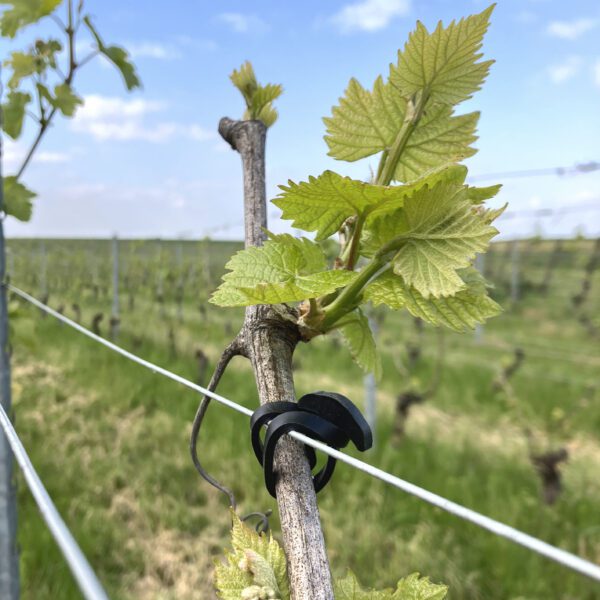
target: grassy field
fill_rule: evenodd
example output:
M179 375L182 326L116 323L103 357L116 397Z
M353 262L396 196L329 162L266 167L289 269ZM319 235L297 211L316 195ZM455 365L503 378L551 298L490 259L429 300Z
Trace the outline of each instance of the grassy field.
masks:
M554 241L524 241L519 245L519 299L511 300L510 282L516 278L510 244L496 244L486 260L486 272L505 311L478 334L446 334L441 384L432 398L411 410L404 437L392 443L396 398L403 391L426 387L437 367L439 339L436 330L426 325L420 335L408 314L388 313L379 330L385 373L378 390L376 445L363 458L385 470L600 564L600 392L597 387L600 364L600 271L592 276L590 293L577 307L571 298L580 292L593 241L564 241L558 252ZM15 425L53 499L114 599L212 599L212 563L227 544L229 520L225 499L197 476L186 448L199 396L126 360L22 303L14 308L12 353ZM450 586L450 599L591 600L600 597L599 585L340 464L331 483L318 497L332 567L337 577L351 567L365 585L385 586L416 570ZM196 351L201 349L213 363L242 322L242 311L212 307L205 301L235 243L121 242L121 316L119 344L194 381L199 377ZM108 335L111 300L111 262L109 241L10 240L11 281L89 326L95 314L103 313L102 334ZM261 470L251 453L247 418L214 404L201 435L200 453L210 471L234 490L242 513L277 507L263 487ZM81 598L67 568L20 477L19 514L23 598L34 600ZM295 359L297 393L326 389L343 392L360 405L363 398L363 376L336 339L319 339L298 348ZM569 459L562 467L564 489L553 506L543 503L540 479L530 461L527 434L537 450L568 449ZM218 391L253 409L258 404L250 366L236 358ZM493 382L511 361L517 346L524 352L523 363L506 385L495 391ZM420 348L420 356L407 374L407 345ZM547 280L550 261L556 262Z

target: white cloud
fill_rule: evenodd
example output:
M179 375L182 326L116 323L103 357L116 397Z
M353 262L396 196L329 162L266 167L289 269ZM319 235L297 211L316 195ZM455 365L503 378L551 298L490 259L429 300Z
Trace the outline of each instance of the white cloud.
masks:
M170 46L155 42L130 42L123 45L129 52L134 59L145 58L164 60L180 59L182 55L180 51Z
M84 105L78 109L71 126L74 131L90 134L98 140L133 140L160 141L172 133L169 127L159 126L149 127L144 122L144 118L147 114L159 111L163 108L162 103L141 99L125 100L115 97L106 97L98 95L84 96Z
M25 156L25 148L21 146L18 142L14 142L7 138L5 138L2 158L4 167L9 171L17 168L22 162Z
M60 152L41 151L34 155L34 161L42 163L62 163L70 161L70 156L66 153Z
M574 200L596 200L598 197L598 192L585 188L587 189L582 189L576 192L575 192L573 196Z
M226 24L236 33L261 33L265 31L269 28L266 22L254 15L249 15L241 13L231 12L219 14L216 18L217 20Z
M147 58L161 60L172 60L182 58L183 52L176 46L184 44L178 37L173 44L165 44L160 42L146 41L125 41L120 43L133 59L142 59ZM79 58L83 58L91 53L96 51L96 45L90 40L77 40L76 47L76 53ZM99 61L100 65L108 66L109 62Z
M203 141L215 139L216 135L197 124L184 125L172 122L161 122L149 124L146 116L163 111L166 107L165 103L140 99L126 100L115 97L108 97L97 95L84 96L84 105L80 107L71 123L71 127L74 131L91 135L97 140L102 141L112 140L121 141L145 141L158 143L168 141L176 137L187 137L194 140Z
M571 40L575 40L585 33L595 28L598 24L598 20L589 18L582 18L570 21L555 21L549 24L547 29L547 33L552 36L562 39Z
M3 159L4 165L8 171L16 170L22 163L29 149L20 142L15 142L6 138L4 145ZM71 155L65 152L37 150L34 154L32 160L32 164L38 164L42 163L47 164L65 163L71 159Z
M363 0L345 6L337 13L331 17L330 21L343 33L350 33L356 31L363 31L372 32L380 30L388 26L393 19L408 14L411 6L411 0Z
M84 105L76 112L76 120L80 121L95 120L100 120L112 118L138 118L152 112L156 112L161 110L165 107L164 103L142 99L125 100L117 97L107 97L99 95L89 95L84 97Z
M175 132L174 124L166 123L162 123L151 127L135 121L117 122L113 123L101 122L91 122L87 124L87 131L98 140L104 141L109 140L125 141L134 140L153 142L162 142L172 137Z
M558 84L564 83L572 78L580 72L582 64L581 58L577 56L571 56L561 63L548 67L547 71L550 78L553 83Z
M39 192L41 197L35 208L34 220L25 227L20 227L16 221L7 225L8 234L30 237L39 235L58 236L103 237L117 233L122 237L177 237L184 231L188 237L200 238L206 236L212 228L219 228L218 237L243 239L243 225L232 229L219 225L235 222L242 216L239 194L240 182L235 178L210 178L206 179L164 178L141 185L132 184L126 180L110 183L61 178L61 172L49 180L47 185L31 185ZM82 197L86 204L82 210ZM216 196L220 202L213 201Z

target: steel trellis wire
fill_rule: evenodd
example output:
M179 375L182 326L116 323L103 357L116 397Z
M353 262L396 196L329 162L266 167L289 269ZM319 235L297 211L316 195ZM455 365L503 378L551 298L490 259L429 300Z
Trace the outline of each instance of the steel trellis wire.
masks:
M384 482L462 519L498 535L584 575L600 582L600 566L554 546L523 532L413 484L365 462L355 458L297 432L290 432L288 435L358 470ZM250 417L253 411L169 371L139 357L95 334L44 304L20 289L8 284L9 289L22 298L68 325L109 348L156 373L160 374L180 383L189 388L209 396L217 401Z
M64 522L34 468L4 408L0 404L0 425L3 430L12 449L16 460L23 472L25 479L46 523L62 552L76 580L83 595L86 600L108 600L106 593L83 553Z

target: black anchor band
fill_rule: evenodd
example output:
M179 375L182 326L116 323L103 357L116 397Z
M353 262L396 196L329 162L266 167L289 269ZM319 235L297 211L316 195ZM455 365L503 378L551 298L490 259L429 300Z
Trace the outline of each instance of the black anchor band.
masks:
M331 423L314 414L295 411L281 414L273 420L267 429L264 446L263 461L263 466L266 488L272 496L276 497L276 486L277 476L273 465L276 444L283 435L293 430L325 443L328 443L348 439L341 430ZM332 457L328 457L327 465L313 478L316 493L324 487L333 473L336 461Z
M373 442L371 429L359 409L346 396L333 392L318 391L304 395L299 399L298 404L302 411L311 412L335 424L344 431L348 438L352 441L359 451L364 451L371 448ZM348 441L340 447L345 447Z
M250 423L251 431L251 438L252 446L256 457L262 467L263 461L263 451L264 453L263 443L260 437L260 432L263 426L267 424L276 417L283 413L297 410L298 406L295 402L290 402L280 401L268 403L262 406L252 414ZM313 447L305 446L305 452L308 459L311 470L316 466L316 455Z
M260 437L260 431L262 426L279 417L285 414L292 414L297 412L298 404L291 402L285 402L275 402L266 404L253 413L251 420L251 438L253 449L259 463L263 466L264 445ZM325 485L332 473L334 465L327 464L315 477L315 481L319 482L323 481L322 485ZM312 447L305 445L304 448L309 464L311 471L315 466L317 461L315 451ZM284 422L279 420L279 425L273 426L277 429ZM273 472L272 462L268 469ZM268 488L272 488L274 484L267 484Z
M344 448L351 440L359 451L364 451L372 446L372 433L369 426L356 406L347 397L331 392L315 392L304 396L296 403L290 402L276 402L263 405L253 413L251 420L251 438L254 451L259 463L263 466L266 488L272 496L276 497L277 474L273 464L276 445L280 438L291 431L296 431L337 449ZM329 481L335 469L336 459L329 456L326 465L312 478L316 493L320 491ZM305 451L311 470L316 466L316 456L313 448L305 444ZM264 442L260 439L260 429L267 424Z

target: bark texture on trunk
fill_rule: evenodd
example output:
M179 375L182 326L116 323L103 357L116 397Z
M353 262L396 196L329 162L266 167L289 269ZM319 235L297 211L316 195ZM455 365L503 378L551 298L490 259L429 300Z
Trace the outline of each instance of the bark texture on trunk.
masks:
M219 124L219 134L230 144L232 148L240 153L242 159L244 202L245 246L261 246L267 237L264 231L267 226L266 186L265 181L265 160L266 128L261 121L234 121L228 118L222 118Z
M287 557L292 600L334 600L330 571L311 473L302 445L285 435L276 449L275 464L278 476L276 488L284 547ZM293 309L283 306L253 306L247 308L243 327L238 338L252 364L261 404L277 401L295 401L295 394L292 367L292 355L301 337L296 323L297 315ZM262 245L266 237L264 230L267 225L265 174L265 152L266 128L261 121L233 121L224 117L219 124L220 135L241 155L244 181L245 246Z

